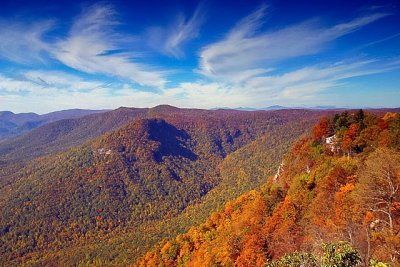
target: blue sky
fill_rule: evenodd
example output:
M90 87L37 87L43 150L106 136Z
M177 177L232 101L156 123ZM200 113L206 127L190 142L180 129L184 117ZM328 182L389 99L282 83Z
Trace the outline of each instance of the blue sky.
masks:
M70 108L110 109L122 106L137 107L149 107L161 104L200 108L231 107L246 107L261 108L273 105L295 106L384 107L400 106L400 9L398 1L244 1L182 1L84 1L3 1L0 10L0 110L41 113Z

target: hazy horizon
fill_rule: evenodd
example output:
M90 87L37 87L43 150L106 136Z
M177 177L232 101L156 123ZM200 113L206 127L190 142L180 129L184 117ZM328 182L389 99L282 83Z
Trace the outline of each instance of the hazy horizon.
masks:
M226 109L228 110L249 111L263 111L287 109L299 109L322 110L356 110L361 109L365 110L394 109L400 109L400 105L398 106L384 107L379 106L375 107L361 107L353 106L355 107L347 106L309 106L291 106L273 105L261 108L243 107L221 107L207 108L187 107L183 107L175 106L167 104L160 104L158 105L145 107L129 106L122 106L111 109L95 109L75 108L61 109L57 110L53 110L46 112L36 112L32 111L22 112L15 112L11 110L0 110L0 112L11 112L17 115L20 114L34 113L40 115L44 115L52 113L74 110L104 111L105 112L110 111L121 108L154 108L160 106L169 106L181 109L188 109L211 110L222 110Z

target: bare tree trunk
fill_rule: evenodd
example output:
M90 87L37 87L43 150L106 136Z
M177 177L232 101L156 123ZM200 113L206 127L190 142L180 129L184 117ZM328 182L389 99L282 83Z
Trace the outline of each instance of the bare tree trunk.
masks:
M368 266L369 265L370 257L370 247L371 245L370 240L370 236L368 226L365 227L365 228L367 236L367 253L365 259L365 266Z

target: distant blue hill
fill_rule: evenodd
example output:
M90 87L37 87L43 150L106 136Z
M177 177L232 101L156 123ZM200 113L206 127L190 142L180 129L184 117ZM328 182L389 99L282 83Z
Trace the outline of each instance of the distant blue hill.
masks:
M81 117L95 113L103 112L106 110L96 110L74 109L66 110L53 112L41 115L34 113L14 113L10 111L0 111L0 141L23 134L31 130L49 123L65 119L77 118Z
M322 110L337 109L341 109L335 106L328 106L330 105L324 106L316 106L312 107L306 106L298 106L292 107L277 105L273 105L263 108L258 108L244 107L230 108L228 107L214 108L211 110L217 110L221 109L232 110L251 111L264 110L272 110L291 109L311 109Z

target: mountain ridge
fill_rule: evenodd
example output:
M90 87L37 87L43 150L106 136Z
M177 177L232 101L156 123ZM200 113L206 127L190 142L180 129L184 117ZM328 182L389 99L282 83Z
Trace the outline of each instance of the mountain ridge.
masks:
M10 111L0 111L0 142L7 139L18 136L22 134L49 123L64 119L78 118L87 115L96 113L105 112L105 110L97 110L75 109L70 109L68 110L62 110L40 115L32 112L26 113L14 113Z

